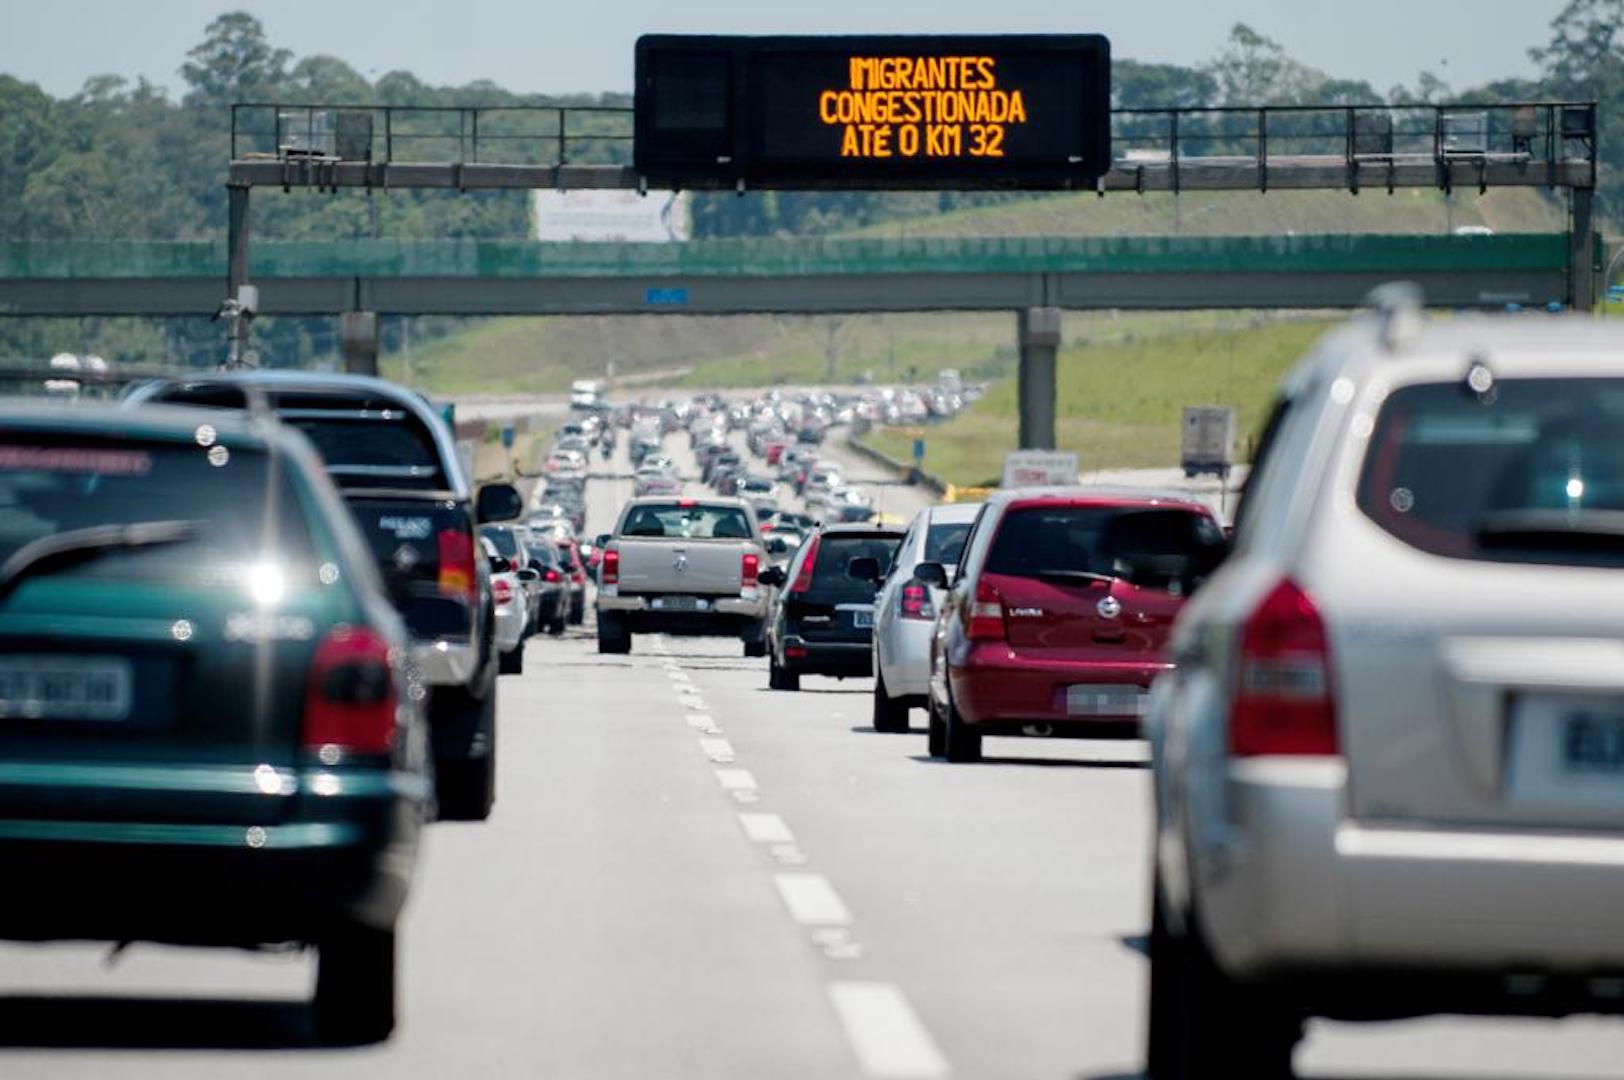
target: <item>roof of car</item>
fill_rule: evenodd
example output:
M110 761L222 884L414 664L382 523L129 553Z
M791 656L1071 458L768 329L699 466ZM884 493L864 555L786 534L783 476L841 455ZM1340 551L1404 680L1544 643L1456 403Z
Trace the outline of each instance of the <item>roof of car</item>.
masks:
M86 401L56 402L33 397L0 397L0 424L9 429L78 433L166 441L197 443L199 428L205 424L214 430L214 439L229 444L248 445L303 438L295 430L242 412L163 404L145 405L135 409L112 402Z
M956 502L931 505L923 511L930 523L956 524L973 522L985 503L979 502Z
M846 523L828 523L820 531L823 536L857 535L862 536L885 535L900 538L905 530L899 527L882 525L870 522L858 522Z
M1196 509L1206 513L1211 511L1193 493L1158 488L1102 485L1067 486L1000 489L990 494L986 503L999 508L1016 502L1021 504L1050 502L1067 504L1128 505L1167 505Z

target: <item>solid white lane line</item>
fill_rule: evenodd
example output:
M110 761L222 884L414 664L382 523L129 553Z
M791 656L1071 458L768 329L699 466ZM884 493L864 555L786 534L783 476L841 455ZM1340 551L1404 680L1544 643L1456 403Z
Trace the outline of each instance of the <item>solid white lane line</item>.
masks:
M751 773L744 769L716 769L715 775L719 783L725 790L734 791L747 790L752 791L756 790L757 784Z
M794 835L779 814L741 812L738 817L748 839L755 843L770 844L794 844Z
M728 740L724 738L700 738L699 743L702 750L711 761L718 763L731 763L734 759L734 751Z
M851 923L851 914L826 877L820 874L795 872L775 874L774 882L792 918L803 925L843 926Z
M923 1080L947 1076L950 1068L941 1052L900 989L894 984L879 982L837 982L827 986L828 995L865 1076L878 1080Z

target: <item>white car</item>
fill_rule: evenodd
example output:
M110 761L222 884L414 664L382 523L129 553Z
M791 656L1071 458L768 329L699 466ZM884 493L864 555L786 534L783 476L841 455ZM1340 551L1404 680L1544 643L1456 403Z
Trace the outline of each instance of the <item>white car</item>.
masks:
M500 571L492 570L490 576L495 628L494 640L499 654L499 673L504 674L522 674L525 637L530 618L525 589L511 563L500 553L490 538L481 536L479 540L484 554L492 566L505 565L508 569Z
M916 514L900 544L888 576L882 582L874 604L873 663L875 682L873 693L873 725L877 732L908 732L910 708L925 708L931 665L930 649L943 591L914 580L914 568L925 561L955 567L982 503L953 503L929 507Z
M1176 668L1157 682L1149 705L1157 815L1150 960L1148 1071L1153 1078L1288 1076L1305 1017L1374 1020L1453 1012L1543 1016L1624 1012L1624 331L1577 318L1456 318L1427 325L1403 292L1388 291L1378 312L1326 337L1284 382L1239 509L1234 554L1179 615L1171 645Z

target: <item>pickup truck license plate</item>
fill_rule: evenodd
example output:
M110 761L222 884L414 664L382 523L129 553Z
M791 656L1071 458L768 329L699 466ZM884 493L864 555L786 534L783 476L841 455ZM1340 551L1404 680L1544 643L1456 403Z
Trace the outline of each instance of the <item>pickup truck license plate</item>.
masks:
M1149 698L1148 692L1138 686L1113 684L1086 684L1067 686L1065 693L1066 713L1075 716L1143 716L1147 710Z
M53 720L123 721L129 717L132 703L132 670L129 660L119 657L80 657L49 655L17 655L0 657L0 717Z
M857 628L872 628L874 624L874 616L873 612L870 608L869 610L857 610L852 612L853 627Z
M1624 802L1624 698L1593 695L1533 695L1519 695L1514 701L1511 715L1512 733L1507 792L1514 800L1547 803Z
M702 598L687 596L655 597L651 602L651 607L656 610L680 612L704 612L710 610L710 602Z

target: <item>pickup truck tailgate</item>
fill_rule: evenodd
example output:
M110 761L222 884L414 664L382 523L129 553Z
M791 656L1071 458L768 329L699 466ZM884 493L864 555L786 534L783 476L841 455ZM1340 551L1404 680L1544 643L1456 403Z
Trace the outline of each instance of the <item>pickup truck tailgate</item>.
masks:
M761 550L751 542L739 540L650 539L644 540L621 536L615 542L620 554L619 585L621 595L638 594L736 595L741 591L743 555Z

